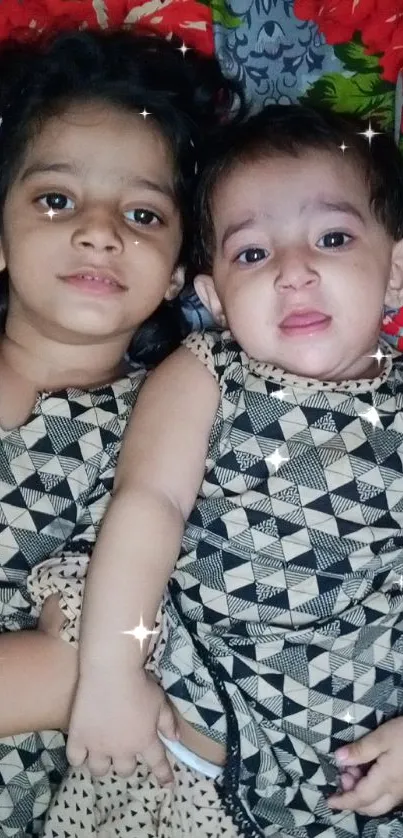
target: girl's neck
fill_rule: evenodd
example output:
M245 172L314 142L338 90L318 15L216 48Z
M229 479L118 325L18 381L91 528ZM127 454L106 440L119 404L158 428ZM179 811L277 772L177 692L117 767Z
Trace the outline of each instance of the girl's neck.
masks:
M18 378L26 381L28 389L32 387L36 392L59 390L68 387L86 389L111 382L123 374L125 369L124 356L128 343L128 337L113 338L107 343L67 344L39 334L28 328L20 329L6 327L6 332L0 341L0 368L5 367Z

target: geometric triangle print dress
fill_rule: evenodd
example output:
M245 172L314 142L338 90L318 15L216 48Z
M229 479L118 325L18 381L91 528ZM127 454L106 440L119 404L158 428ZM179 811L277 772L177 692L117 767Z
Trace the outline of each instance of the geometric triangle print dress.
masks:
M123 433L145 373L144 369L133 366L128 375L112 384L85 391L71 388L39 397L31 415L22 427L7 431L0 428L0 632L34 629L40 612L40 603L34 601L28 589L28 577L40 562L65 553L74 556L90 555L101 521L110 499L115 469ZM59 785L66 770L65 737L59 731L43 731L0 739L0 838L20 838L40 834L43 817L55 788Z
M218 381L222 396L211 434L205 472L198 498L186 526L181 554L170 580L164 606L164 644L159 662L163 687L184 718L200 732L227 746L227 763L217 788L226 811L246 838L267 838L280 834L300 838L403 838L403 821L397 813L375 819L348 812L331 812L325 799L339 787L334 752L340 746L358 739L403 711L403 360L387 346L381 347L386 356L375 379L333 383L306 379L249 359L228 332L191 335L184 342Z

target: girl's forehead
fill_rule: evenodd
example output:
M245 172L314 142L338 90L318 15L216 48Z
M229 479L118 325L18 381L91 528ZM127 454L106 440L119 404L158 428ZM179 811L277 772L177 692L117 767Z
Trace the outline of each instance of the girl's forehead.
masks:
M135 176L141 173L145 179L152 176L172 186L174 175L174 162L170 147L157 126L150 120L146 120L139 114L99 103L88 104L73 104L62 112L51 116L41 124L38 132L33 136L26 153L21 175L24 179L26 171L51 165L60 172L70 170L80 175L98 172L100 177L106 177L110 172L129 182L131 174Z

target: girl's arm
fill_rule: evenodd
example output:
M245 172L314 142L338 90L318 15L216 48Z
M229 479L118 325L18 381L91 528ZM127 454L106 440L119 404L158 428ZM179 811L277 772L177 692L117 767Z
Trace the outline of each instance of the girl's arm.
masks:
M184 524L194 504L203 476L209 437L219 399L218 385L209 371L188 350L181 348L157 369L142 388L123 444L116 475L114 494L101 530L88 572L80 638L80 683L70 731L69 756L74 765L82 762L88 751L90 768L97 774L108 769L108 753L114 760L115 767L119 770L118 755L124 753L126 769L120 767L120 773L128 773L133 764L129 755L136 751L144 754L153 738L145 717L140 738L136 729L143 706L145 715L162 712L157 703L147 708L143 666L148 643L142 644L127 632L142 624L152 630L162 596L180 551ZM156 771L156 761L163 762L155 747L148 762ZM94 699L97 704L94 715Z
M77 650L71 645L40 630L10 632L0 635L0 738L20 733L32 731L66 729L77 676L78 664Z

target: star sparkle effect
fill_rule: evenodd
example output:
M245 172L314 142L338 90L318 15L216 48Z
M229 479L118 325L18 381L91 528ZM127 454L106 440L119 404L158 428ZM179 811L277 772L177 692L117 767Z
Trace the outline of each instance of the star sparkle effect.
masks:
M361 132L358 132L360 136L362 136L366 138L368 142L369 146L371 146L372 141L374 137L380 135L381 132L374 131L372 128L371 122L369 119L368 127L365 131Z
M140 115L145 119L152 114L149 112L145 109L147 108L143 108L143 111L140 112Z
M270 397L272 397L282 401L290 395L286 390L285 388L281 388L278 390L274 391L270 393Z
M58 215L56 214L58 213L51 208L45 213L49 218L51 220L52 220L54 216Z
M343 141L341 145L339 147L343 154L344 156L345 151L349 148Z
M179 49L177 50L181 52L183 57L185 57L186 53L190 50L190 48L186 46L187 45L183 42L181 47L177 48Z
M158 629L150 630L144 625L142 617L141 616L140 623L134 629L123 631L122 634L129 635L133 636L139 642L141 651L143 649L143 645L146 639L150 636L159 634Z
M344 721L348 724L352 724L354 721L354 716L349 712L351 711L347 711L345 715L343 717L343 721Z
M272 454L265 458L266 463L268 463L274 467L276 475L278 471L282 463L290 461L288 457L284 457L280 454L280 450L278 447Z
M359 416L371 424L373 428L377 427L383 427L377 408L373 404L372 406L365 411L366 412L359 413Z
M381 364L383 360L387 357L387 355L383 353L380 347L378 347L377 352L369 356L370 357L376 360L377 360L379 366Z

